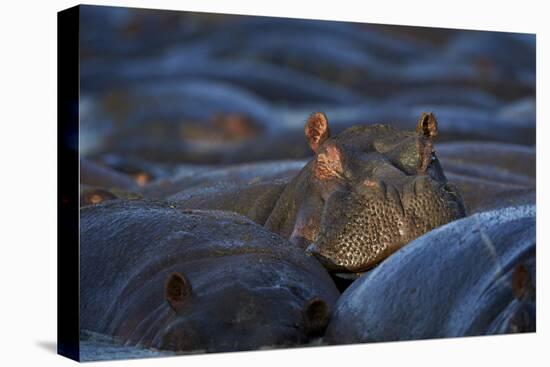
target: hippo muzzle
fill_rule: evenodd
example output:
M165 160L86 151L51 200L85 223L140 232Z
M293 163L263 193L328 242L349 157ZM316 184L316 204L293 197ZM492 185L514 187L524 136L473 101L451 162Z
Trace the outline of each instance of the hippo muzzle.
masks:
M415 238L439 226L465 215L465 209L461 199L452 185L434 180L428 175L408 176L396 184L390 184L380 180L376 181L367 180L362 186L350 192L337 191L328 198L321 219L320 231L315 241L307 247L307 252L313 255L329 270L335 272L361 272L366 271Z

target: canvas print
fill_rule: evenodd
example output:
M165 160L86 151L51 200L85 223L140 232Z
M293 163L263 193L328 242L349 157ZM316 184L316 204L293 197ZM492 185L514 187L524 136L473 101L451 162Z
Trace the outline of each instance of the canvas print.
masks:
M535 212L535 34L497 32L97 6L79 6L78 15L79 294L77 360L96 360L168 356L182 354L242 351L532 332L536 331Z

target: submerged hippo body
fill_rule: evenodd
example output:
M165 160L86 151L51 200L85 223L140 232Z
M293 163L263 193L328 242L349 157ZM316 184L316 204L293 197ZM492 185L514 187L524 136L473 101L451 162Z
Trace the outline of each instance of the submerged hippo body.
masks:
M110 201L81 209L80 282L80 329L112 336L126 345L177 351L201 351L212 352L256 349L262 347L290 346L306 342L322 334L328 321L328 315L339 294L328 274L320 264L278 236L265 230L248 219L234 213L210 211L181 211L168 204L142 201Z
M417 239L393 255L371 272L358 279L340 297L325 336L327 342L336 344L466 336L535 331L535 205L527 205L479 213L443 226Z
M433 149L433 140L437 133L437 122L432 114L422 114L415 131L401 131L386 125L354 126L331 138L326 115L316 112L306 121L305 136L315 156L287 183L265 190L271 194L260 197L254 194L257 187L246 187L218 190L216 196L204 189L194 192L184 191L169 198L182 207L233 210L248 216L298 246L311 252L331 271L344 272L364 272L413 239L434 228L465 215L465 209L460 195L454 186L448 183Z

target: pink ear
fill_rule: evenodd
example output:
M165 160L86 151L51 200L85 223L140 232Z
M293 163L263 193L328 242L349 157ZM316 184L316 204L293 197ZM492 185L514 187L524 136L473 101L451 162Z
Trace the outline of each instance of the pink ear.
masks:
M320 112L316 112L309 116L304 129L305 135L312 150L317 153L320 146L324 141L330 137L330 133L328 125L328 120L324 113Z
M324 149L319 153L318 153L314 170L316 177L322 180L326 179L342 177L343 171L342 155L340 149L335 146L331 144L322 148Z
M438 130L438 124L434 114L430 112L431 113L422 113L417 123L416 130L419 133L423 135L427 138L431 140L437 136Z

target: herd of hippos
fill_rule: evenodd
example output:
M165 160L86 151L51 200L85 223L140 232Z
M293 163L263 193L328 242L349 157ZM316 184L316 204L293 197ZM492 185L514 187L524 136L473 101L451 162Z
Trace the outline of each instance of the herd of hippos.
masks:
M462 142L434 143L439 129L433 113L422 113L414 130L404 131L388 125L356 125L331 136L327 115L318 111L309 116L304 127L305 138L314 155L311 159L240 164L208 169L190 166L185 172L148 180L156 171L134 162L134 170L118 170L116 164L102 165L87 159L81 159L80 240L80 329L108 336L123 345L178 353L235 351L300 346L407 340L535 331L535 148L513 144Z

